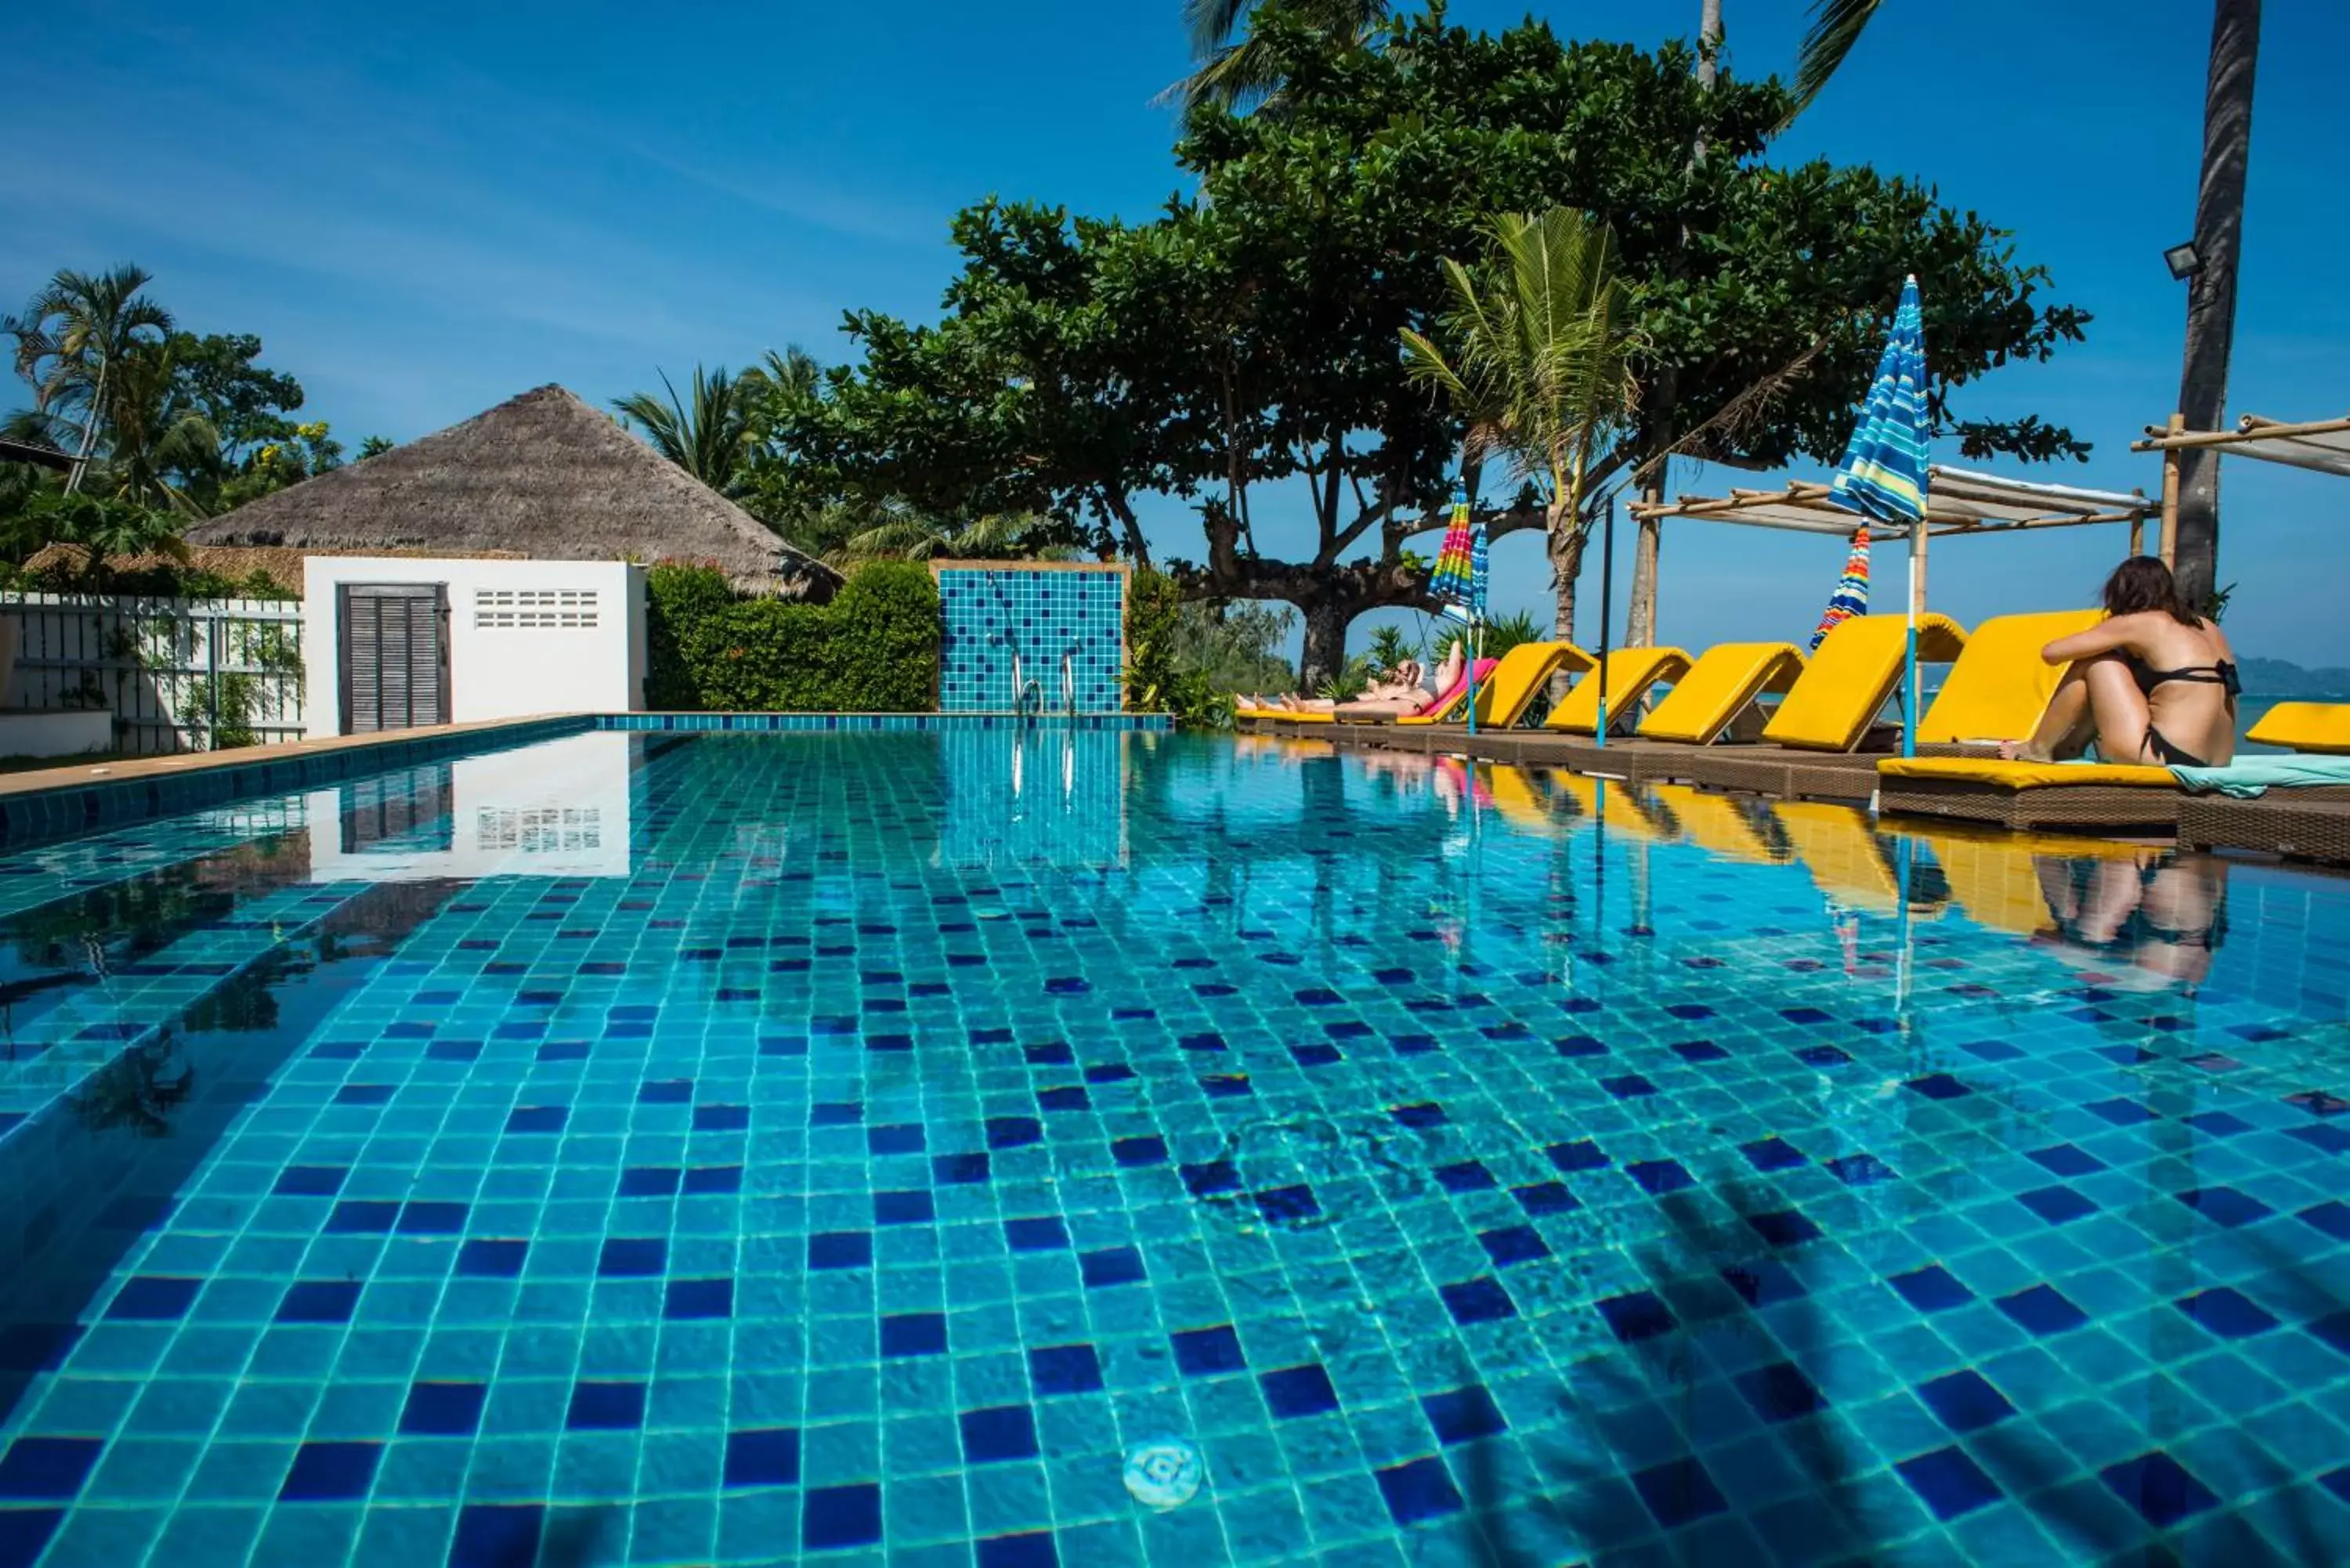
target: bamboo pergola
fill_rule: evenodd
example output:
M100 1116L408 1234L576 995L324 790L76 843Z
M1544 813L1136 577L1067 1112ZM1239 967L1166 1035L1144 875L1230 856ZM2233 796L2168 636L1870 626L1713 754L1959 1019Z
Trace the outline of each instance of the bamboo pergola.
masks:
M2133 452L2160 452L2163 455L2161 554L2166 563L2175 562L2179 454L2188 449L2210 451L2225 455L2237 455L2350 478L2350 417L2300 422L2281 421L2251 414L2241 416L2235 431L2193 431L2185 429L2183 416L2173 414L2166 426L2146 426L2146 438L2132 443Z
M2021 481L1937 464L1931 465L1925 518L1908 530L1915 569L1912 592L1913 608L1925 609L1927 543L1931 538L2122 523L2130 524L2133 554L2142 546L2145 519L2158 514L2160 504L2139 492L2123 493ZM1683 496L1675 502L1634 502L1628 510L1639 519L1678 517L1849 537L1866 518L1833 501L1829 484L1793 480L1779 490L1732 489L1725 498Z

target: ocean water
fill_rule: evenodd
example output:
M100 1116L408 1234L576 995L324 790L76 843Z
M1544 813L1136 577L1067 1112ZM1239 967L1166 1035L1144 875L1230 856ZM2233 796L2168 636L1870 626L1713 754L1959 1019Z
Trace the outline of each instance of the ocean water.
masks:
M936 735L586 735L0 856L0 1564L834 1563L2331 1563L2350 1557L2350 881L2087 842L1878 834L1859 814L1264 741L1063 732Z

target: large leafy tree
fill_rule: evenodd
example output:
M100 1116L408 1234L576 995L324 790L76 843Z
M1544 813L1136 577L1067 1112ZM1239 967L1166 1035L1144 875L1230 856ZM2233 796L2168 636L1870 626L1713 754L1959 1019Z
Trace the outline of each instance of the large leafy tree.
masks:
M221 460L231 468L241 467L262 444L299 440L299 427L286 417L303 408L306 393L296 377L257 364L263 347L261 337L254 334L210 335L174 332L167 342L176 393L204 418L218 436Z
M1198 558L1166 562L1191 598L1283 600L1303 612L1309 683L1339 666L1347 624L1368 608L1428 602L1411 541L1434 525L1466 421L1409 378L1399 335L1430 330L1449 299L1440 258L1478 254L1492 213L1570 207L1613 229L1639 337L1638 415L1589 460L1586 490L1600 498L1667 451L1764 466L1840 452L1905 272L1918 273L1928 304L1934 415L1969 455L2060 456L2078 443L2034 419L1960 420L1951 394L1998 364L2043 356L2081 333L2085 314L2043 302L2043 270L2018 262L2001 230L1939 204L1930 189L1863 167L1770 164L1767 141L1794 103L1777 82L1697 81L1691 50L1563 42L1539 23L1476 36L1431 16L1393 24L1367 48L1284 0L1253 9L1249 30L1282 85L1279 114L1200 110L1177 152L1199 186L1147 224L1072 220L1056 209L984 202L957 221L964 264L934 325L852 315L864 365L835 370L792 422L801 482L847 493L898 493L941 515L1037 509L1090 527L1096 545L1146 559L1132 502L1148 492L1191 499L1205 544ZM1274 483L1306 496L1312 545L1291 559L1258 548L1252 501ZM1589 508L1551 529L1562 612L1570 613ZM1490 513L1495 533L1553 525L1544 505L1507 504Z

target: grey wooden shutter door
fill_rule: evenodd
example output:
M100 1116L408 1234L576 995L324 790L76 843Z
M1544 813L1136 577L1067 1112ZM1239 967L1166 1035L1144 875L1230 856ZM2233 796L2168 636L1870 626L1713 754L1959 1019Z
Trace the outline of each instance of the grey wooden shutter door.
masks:
M345 584L339 591L340 607L343 729L345 733L366 733L449 722L450 709L446 597L444 585L389 585Z

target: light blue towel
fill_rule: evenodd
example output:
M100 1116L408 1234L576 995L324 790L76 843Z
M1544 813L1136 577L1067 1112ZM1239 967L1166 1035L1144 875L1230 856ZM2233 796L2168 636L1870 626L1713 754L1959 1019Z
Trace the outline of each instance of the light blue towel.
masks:
M2350 786L2350 756L2289 753L2243 756L2226 767L2172 765L2169 770L2184 788L2194 793L2217 793L2235 798L2256 798L2272 787Z

